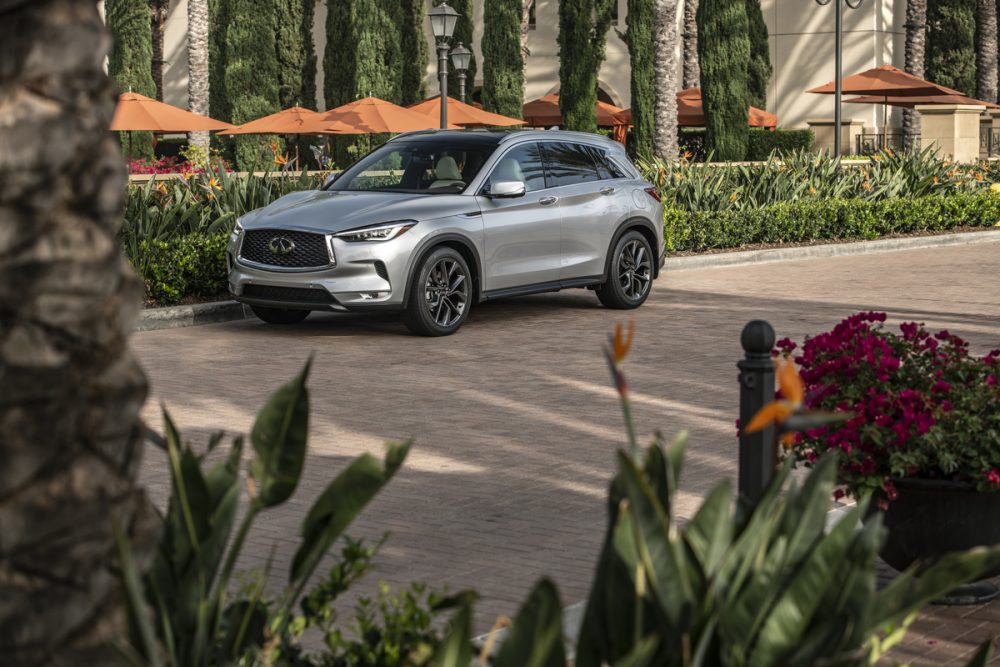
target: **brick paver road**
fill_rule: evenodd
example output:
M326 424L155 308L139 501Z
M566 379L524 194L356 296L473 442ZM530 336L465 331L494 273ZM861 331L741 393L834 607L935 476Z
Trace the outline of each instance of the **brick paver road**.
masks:
M311 501L348 459L364 451L380 452L383 440L415 438L415 446L405 468L351 529L353 537L392 533L378 560L378 576L395 585L418 579L481 592L477 626L488 627L497 614L512 614L535 579L545 573L557 580L566 605L584 599L605 523L604 500L616 448L623 444L622 421L600 349L615 321L634 317L638 334L627 366L639 433L691 431L689 457L678 511L688 517L712 484L735 473L736 364L741 326L753 317L771 320L780 336L802 337L828 328L858 309L888 310L892 322L915 319L965 336L977 351L1000 346L1000 242L977 245L668 273L659 280L648 303L631 314L602 309L591 292L573 291L488 303L476 308L459 334L442 340L412 337L393 319L316 313L302 324L283 329L252 321L140 333L131 340L149 375L153 392L144 412L149 423L159 424L159 402L164 401L183 430L196 435L217 428L244 433L268 393L295 373L312 353L310 455L300 488L288 506L261 517L241 567L262 566L275 546L275 582L281 582L297 542L299 525ZM150 450L142 471L154 500L163 504L168 473L161 454ZM988 629L1000 634L995 607L991 616L969 627L966 646Z

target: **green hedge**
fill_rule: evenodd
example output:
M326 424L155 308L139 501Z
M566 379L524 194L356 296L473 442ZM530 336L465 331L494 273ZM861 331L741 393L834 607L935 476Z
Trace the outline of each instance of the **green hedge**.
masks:
M799 150L811 151L814 138L813 132L808 129L780 129L773 131L761 129L749 131L749 137L747 161L766 161L775 150L784 153Z
M170 305L186 297L211 297L224 293L227 288L227 276L225 256L228 240L228 234L206 235L195 233L168 241L157 240L140 242L140 250L147 259L145 274L146 295L160 305Z
M989 227L997 225L1000 220L1000 195L988 192L968 193L872 201L851 199L839 200L796 201L742 211L706 212L692 213L676 209L665 209L664 218L667 249L673 251L699 251L736 248L753 244L797 243L820 240L861 240L896 234L930 231L945 231L960 227Z

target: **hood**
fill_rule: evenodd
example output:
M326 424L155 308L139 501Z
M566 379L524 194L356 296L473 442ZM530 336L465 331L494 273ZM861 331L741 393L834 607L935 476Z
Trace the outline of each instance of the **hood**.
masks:
M447 194L433 195L375 192L320 191L291 192L268 205L245 215L241 220L245 229L276 228L288 228L325 233L338 232L360 227L400 220L426 220L479 210L475 197Z

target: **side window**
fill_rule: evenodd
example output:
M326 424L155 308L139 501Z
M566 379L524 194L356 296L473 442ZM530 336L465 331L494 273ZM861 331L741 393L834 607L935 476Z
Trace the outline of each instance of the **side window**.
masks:
M506 152L500 160L494 167L487 182L487 186L495 182L510 181L524 182L527 192L540 190L546 187L544 170L539 145L534 142L517 146Z
M564 142L553 142L544 144L546 176L549 187L556 187L600 180L596 165L587 147L579 144Z
M621 167L609 156L607 151L599 148L589 147L597 165L598 172L602 180L625 178L627 177Z

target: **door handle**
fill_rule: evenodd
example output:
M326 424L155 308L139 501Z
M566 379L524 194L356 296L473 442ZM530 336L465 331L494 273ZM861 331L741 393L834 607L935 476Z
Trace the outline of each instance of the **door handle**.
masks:
M612 186L608 186L600 189L600 193L603 195L609 195L614 193L616 189Z
M558 198L554 196L544 196L546 197L541 197L538 201L539 204L544 205L550 205L556 202Z

